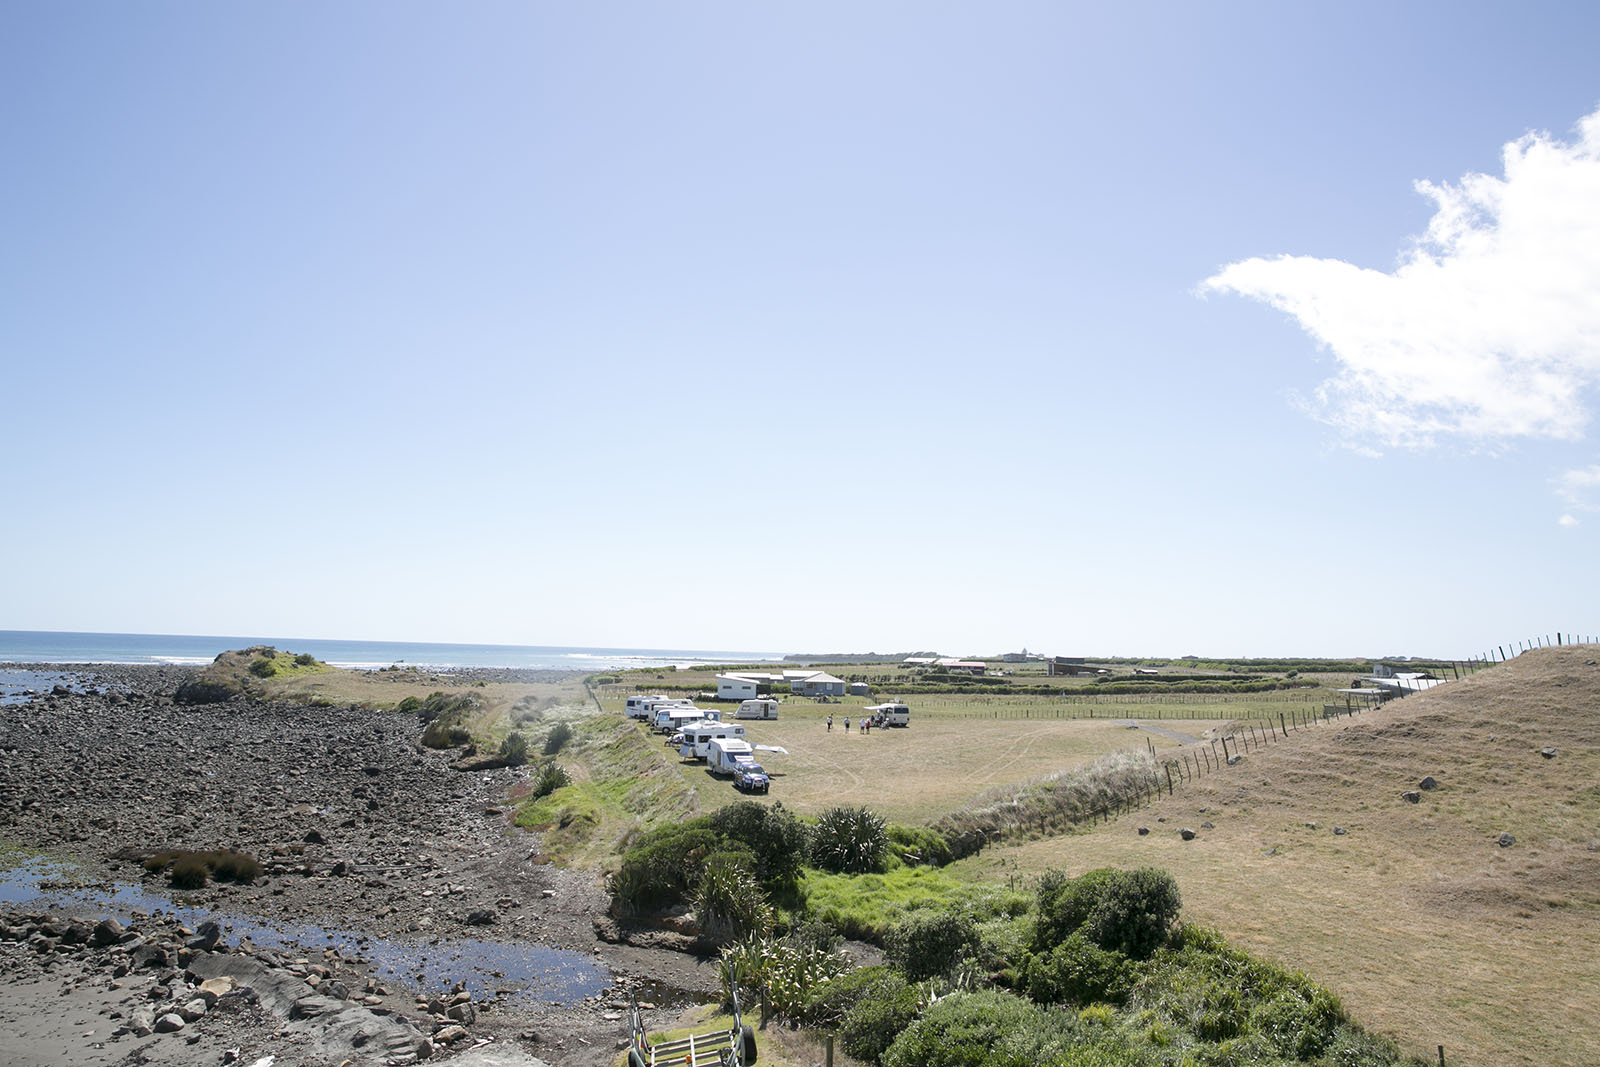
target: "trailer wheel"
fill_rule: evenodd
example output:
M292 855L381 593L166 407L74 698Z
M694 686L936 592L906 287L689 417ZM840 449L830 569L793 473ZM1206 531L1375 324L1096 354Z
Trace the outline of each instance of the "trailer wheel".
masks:
M628 1067L646 1067L645 1061L636 1049L630 1049L628 1057Z
M740 1035L741 1053L740 1062L742 1066L757 1063L757 1050L755 1034L751 1026L747 1024L742 1026Z

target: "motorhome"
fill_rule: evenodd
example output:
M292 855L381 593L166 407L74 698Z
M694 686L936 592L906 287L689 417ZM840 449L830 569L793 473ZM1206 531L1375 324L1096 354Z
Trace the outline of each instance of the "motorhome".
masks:
M658 707L655 711L654 728L657 732L671 734L682 729L684 725L704 719L720 721L721 715L719 711L674 705Z
M708 758L709 746L713 740L734 738L744 740L746 732L743 725L731 723L726 724L714 721L704 721L699 723L688 725L683 728L679 753L682 758L704 759Z
M769 719L774 720L778 718L778 701L773 699L749 699L741 702L735 714L735 718L742 719Z
M693 707L693 701L688 698L671 698L658 694L656 695L643 695L628 697L625 702L625 713L630 717L653 721L656 712L665 707Z
M706 758L712 775L730 776L739 763L755 763L752 746L747 741L737 738L712 739L708 746Z
M902 703L895 703L891 702L873 706L867 706L862 708L871 714L873 724L879 726L893 726L908 727L910 714L908 706Z

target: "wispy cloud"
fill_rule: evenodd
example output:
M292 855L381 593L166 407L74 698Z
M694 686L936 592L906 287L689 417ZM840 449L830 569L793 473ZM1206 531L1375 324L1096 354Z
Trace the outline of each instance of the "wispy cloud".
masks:
M1290 314L1339 360L1338 374L1319 385L1309 406L1316 417L1340 429L1350 441L1425 448L1449 436L1488 446L1520 437L1572 440L1580 437L1589 417L1590 390L1600 378L1600 114L1599 110L1580 121L1571 142L1534 132L1503 147L1504 177L1470 173L1455 184L1415 183L1437 208L1428 228L1391 273L1305 255L1250 259L1229 265L1201 285L1202 292L1233 292L1261 300Z
M1565 528L1575 527L1580 525L1580 520L1570 514L1563 514L1557 521L1559 525Z
M1575 509L1590 511L1600 511L1600 463L1586 468L1569 470L1553 479L1557 494Z

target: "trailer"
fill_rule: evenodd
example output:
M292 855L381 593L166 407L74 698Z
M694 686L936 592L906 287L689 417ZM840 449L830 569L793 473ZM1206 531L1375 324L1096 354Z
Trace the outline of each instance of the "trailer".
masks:
M770 698L752 699L742 701L735 713L735 718L748 719L776 720L778 716L778 701Z
M745 727L741 724L726 724L715 721L703 721L684 726L678 742L680 757L701 760L708 758L710 742L719 739L744 739L746 735Z
M632 1000L630 1015L631 1035L628 1056L628 1067L710 1067L750 1067L758 1061L755 1033L750 1026L742 1023L738 995L736 989L732 995L733 1007L732 1027L725 1031L714 1031L672 1040L652 1043L649 1039L636 998Z

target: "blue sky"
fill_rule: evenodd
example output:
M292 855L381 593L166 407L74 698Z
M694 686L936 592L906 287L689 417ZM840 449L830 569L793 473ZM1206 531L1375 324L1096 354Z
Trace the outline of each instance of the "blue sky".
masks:
M0 627L665 647L1123 654L1464 654L1537 633L1598 630L1600 462L1593 419L1600 368L1599 163L1599 10L1586 5L1394 4L62 4L19 2L0 8L0 334L5 578Z

